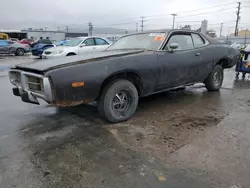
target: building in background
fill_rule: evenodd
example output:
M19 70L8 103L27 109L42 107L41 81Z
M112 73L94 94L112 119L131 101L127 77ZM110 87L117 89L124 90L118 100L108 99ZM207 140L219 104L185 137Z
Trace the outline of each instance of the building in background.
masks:
M57 41L64 40L66 36L65 32L63 31L47 31L46 29L46 31L42 29L34 29L30 28L27 30L22 30L22 32L27 34L26 37L30 39L36 40L43 39L48 39Z
M8 34L9 38L16 38L20 40L23 39L27 38L35 40L44 39L48 39L58 41L65 40L63 39L70 38L81 37L88 36L88 33L83 33L77 32L79 33L73 33L71 32L67 33L64 31L49 31L41 29L42 28L38 29L28 28L29 29L19 30L8 30L0 29L0 32Z
M24 38L27 38L27 33L26 32L22 32L22 30L8 30L0 29L0 33L3 33L8 34L9 38L16 38L20 40Z
M201 32L203 34L207 34L208 25L208 21L207 20L203 20L201 23L200 33Z
M250 30L247 29L245 30L238 31L238 36L241 37L246 37L244 36L249 37L250 35ZM228 36L234 36L234 33L232 33Z
M79 32L81 33L77 32L78 33L69 32L71 33L66 33L66 39L69 39L77 37L84 37L88 36L88 33L83 33Z

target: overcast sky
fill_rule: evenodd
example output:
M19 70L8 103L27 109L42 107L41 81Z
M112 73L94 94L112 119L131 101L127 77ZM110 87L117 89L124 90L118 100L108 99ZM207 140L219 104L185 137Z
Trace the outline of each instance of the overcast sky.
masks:
M208 19L209 27L219 31L220 27L220 23L224 22L223 33L233 32L234 22L236 18L236 11L237 1L229 0L172 0L173 1L165 0L95 0L1 0L0 13L0 29L21 29L31 27L37 27L41 28L48 27L48 29L56 29L59 25L60 29L64 29L67 24L70 29L76 27L87 28L88 21L91 21L94 25L94 27L104 27L123 28L129 30L135 30L137 21L140 26L140 17L145 15L145 29L153 29L171 27L172 23L172 18L170 14L177 13L176 22L176 27L182 25L190 24L194 28L199 28L201 20ZM242 3L242 13L241 17L240 28L250 28L250 1L247 0ZM203 8L226 4L228 4L223 6L219 6L214 8L203 9ZM191 10L198 10L196 11L189 11Z

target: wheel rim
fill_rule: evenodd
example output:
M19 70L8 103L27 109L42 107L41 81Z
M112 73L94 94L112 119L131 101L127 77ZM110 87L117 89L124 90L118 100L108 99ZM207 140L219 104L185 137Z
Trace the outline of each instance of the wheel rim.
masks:
M217 87L221 85L222 79L222 75L221 71L217 71L216 73L215 71L214 78L214 85Z
M21 49L18 49L17 51L18 55L23 55L24 53L25 52Z
M129 93L125 91L121 91L117 93L114 97L112 103L112 108L115 113L121 116L125 116L127 112L131 105L131 101L132 101L131 97Z

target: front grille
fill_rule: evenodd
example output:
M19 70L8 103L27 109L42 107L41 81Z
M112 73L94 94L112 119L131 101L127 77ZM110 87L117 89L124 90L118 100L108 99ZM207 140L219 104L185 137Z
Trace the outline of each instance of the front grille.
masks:
M28 89L31 91L39 92L43 92L44 90L43 81L44 80L38 77L32 76L27 75Z
M48 55L52 53L53 52L47 51L45 51L45 54Z

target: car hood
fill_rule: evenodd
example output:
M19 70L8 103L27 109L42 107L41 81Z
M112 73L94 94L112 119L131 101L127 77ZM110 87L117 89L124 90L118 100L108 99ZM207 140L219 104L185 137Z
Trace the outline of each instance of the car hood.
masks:
M54 59L50 59L38 60L32 62L16 65L16 68L28 70L32 70L37 71L44 72L58 68L79 64L91 62L112 57L116 57L128 55L138 53L144 52L146 50L140 50L136 49L138 50L114 50L98 52L92 52L81 55L65 57L58 58Z
M57 47L53 47L46 50L44 51L55 52L59 52L57 51L62 50L66 48L69 49L69 48L73 48L75 47L65 46L55 46Z

